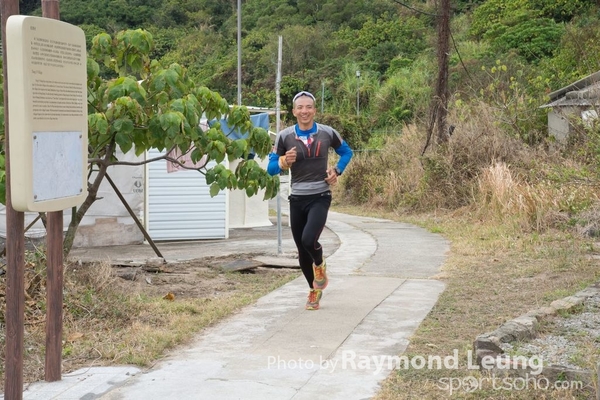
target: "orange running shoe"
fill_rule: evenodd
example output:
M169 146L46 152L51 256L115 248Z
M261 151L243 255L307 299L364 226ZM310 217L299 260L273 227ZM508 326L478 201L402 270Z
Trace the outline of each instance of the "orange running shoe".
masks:
M322 290L318 289L311 289L309 293L308 298L306 305L306 310L318 310L319 308L319 302L322 296Z
M326 262L324 258L322 263L319 267L314 264L313 265L314 279L313 284L313 288L322 290L326 288L328 284L328 280L326 272Z

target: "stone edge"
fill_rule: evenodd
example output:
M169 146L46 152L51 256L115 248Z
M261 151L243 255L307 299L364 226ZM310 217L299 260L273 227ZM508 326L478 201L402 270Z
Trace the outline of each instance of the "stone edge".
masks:
M524 377L532 375L531 367L524 365L513 365L506 369L506 362L514 363L515 361L506 356L501 347L502 343L534 339L537 335L540 322L561 312L569 312L581 305L590 297L600 294L600 289L599 285L593 285L570 296L553 301L549 306L533 310L506 322L494 331L478 335L473 344L477 364L481 366L485 356L487 368L491 373L505 375L509 372ZM592 385L596 378L595 371L569 368L558 365L549 365L543 367L541 374L549 380L579 380Z

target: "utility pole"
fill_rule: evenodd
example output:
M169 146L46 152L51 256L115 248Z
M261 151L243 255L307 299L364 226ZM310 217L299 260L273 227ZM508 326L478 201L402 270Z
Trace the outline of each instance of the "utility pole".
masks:
M431 106L429 125L427 129L427 141L422 153L424 154L431 141L434 130L436 131L435 143L443 143L448 140L447 117L449 95L448 82L449 59L450 43L450 0L439 0L440 2L438 9L437 19L438 37L437 59L438 63L438 73L434 95Z
M441 12L438 18L438 78L436 88L436 100L438 104L437 121L436 120L437 130L437 138L440 143L448 141L447 124L447 116L449 95L448 80L450 42L450 0L441 0Z
M276 133L279 134L280 130L280 122L281 98L280 94L282 67L282 36L278 36L278 57L276 79ZM282 246L282 232L281 209L281 194L279 189L277 196L277 201L276 205L277 209L277 223L278 241L277 254L280 255L283 253Z

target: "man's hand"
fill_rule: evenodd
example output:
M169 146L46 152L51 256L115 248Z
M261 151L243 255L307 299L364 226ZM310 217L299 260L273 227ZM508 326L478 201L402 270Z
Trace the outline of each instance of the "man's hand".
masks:
M293 147L293 148L287 151L286 151L285 155L279 157L279 164L280 168L286 170L290 168L291 166L296 160L297 153L296 152L296 147Z
M286 152L285 157L285 159L288 165L291 167L291 166L296 160L297 155L296 151L296 147L294 147L292 148Z
M338 179L338 175L334 167L331 167L327 169L327 176L325 179L326 182L330 185L334 185L336 184Z

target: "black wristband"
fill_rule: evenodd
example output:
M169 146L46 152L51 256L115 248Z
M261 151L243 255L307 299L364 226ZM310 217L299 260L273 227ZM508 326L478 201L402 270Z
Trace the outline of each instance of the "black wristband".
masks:
M336 173L338 176L342 175L342 173L338 167L336 166L334 169Z

